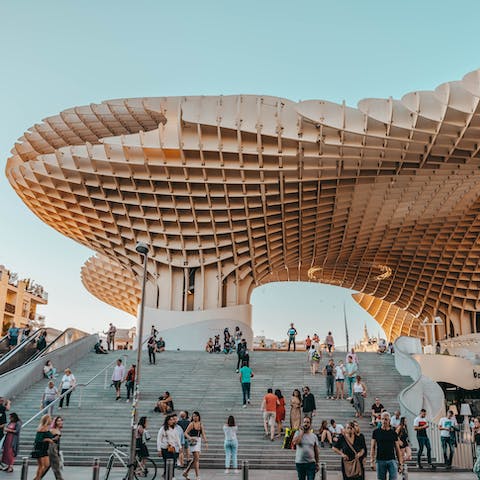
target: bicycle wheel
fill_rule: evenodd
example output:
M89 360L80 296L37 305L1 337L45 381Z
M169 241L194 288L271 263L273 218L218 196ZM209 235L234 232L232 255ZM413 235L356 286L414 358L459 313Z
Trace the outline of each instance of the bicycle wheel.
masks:
M104 480L108 480L114 461L114 455L110 455L106 466L106 470L104 478Z
M136 467L134 471L134 475L137 480L145 480L143 479L153 480L156 478L157 472L157 467L154 461L149 458L145 458L143 467L137 458L136 463L135 462Z

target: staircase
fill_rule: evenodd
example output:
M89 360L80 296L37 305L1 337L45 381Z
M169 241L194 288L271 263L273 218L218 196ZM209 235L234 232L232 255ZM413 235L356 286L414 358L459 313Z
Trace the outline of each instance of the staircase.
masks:
M292 390L308 384L316 398L317 410L313 425L317 431L321 420L334 418L342 424L354 417L354 409L348 401L325 400L326 389L325 378L318 373L314 378L310 373L305 352L251 352L251 366L255 375L252 381L252 405L242 409L242 395L238 376L235 372L237 355L231 355L176 351L157 354L157 365L142 364L141 397L139 415L147 415L152 439L149 443L150 455L156 459L156 437L164 416L153 412L154 403L160 394L167 390L172 394L176 410L197 410L201 413L210 449L201 453L202 468L223 468L224 462L222 427L229 415L234 415L239 429L239 460L248 460L252 469L294 469L294 452L281 449L281 440L272 441L264 439L260 405L267 388L279 388L287 399L287 427L289 416L289 402ZM122 385L122 399L116 402L114 388L104 388L103 373L83 393L82 407L78 409L79 391L73 392L70 407L62 410L55 409L54 414L61 414L65 420L62 448L66 465L91 465L92 457L99 456L103 466L110 451L104 440L108 439L121 443L129 443L131 404L125 402L125 389ZM359 353L360 373L368 388L366 401L366 418L360 420L361 428L370 446L371 430L369 423L370 406L377 395L390 413L398 408L397 395L410 381L395 370L393 357L389 355L380 356L373 353ZM116 352L108 355L89 354L71 368L79 383L85 382L124 352ZM37 383L12 402L12 409L25 421L38 411L46 380ZM30 454L38 421L34 421L22 431L19 458ZM340 459L328 447L320 450L321 461L326 461L328 469L340 469ZM127 367L135 360L135 352L128 352ZM334 361L344 358L344 354L335 353ZM108 380L113 371L109 367ZM325 357L320 365L327 364Z

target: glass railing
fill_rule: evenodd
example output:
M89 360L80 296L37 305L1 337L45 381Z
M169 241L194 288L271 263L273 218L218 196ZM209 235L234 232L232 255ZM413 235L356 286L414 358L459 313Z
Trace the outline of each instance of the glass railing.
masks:
M13 349L5 353L0 359L0 375L9 371L22 365L37 352L37 340L44 329L40 329L30 335L27 339L20 343ZM8 348L8 339L7 341L7 350Z
M0 338L0 360L9 350L9 340L7 335L6 335Z

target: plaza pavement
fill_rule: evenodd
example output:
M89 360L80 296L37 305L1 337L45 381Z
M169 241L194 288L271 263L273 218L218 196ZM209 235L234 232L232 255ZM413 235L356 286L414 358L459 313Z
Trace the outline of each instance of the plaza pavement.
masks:
M475 478L474 474L470 472L464 472L460 473L454 472L438 471L434 473L432 472L413 472L409 474L409 480L471 480ZM297 480L296 472L283 470L279 471L269 470L250 470L249 475L249 480ZM66 467L64 471L64 476L65 480L92 480L92 468L80 467ZM237 480L241 480L241 474L224 474L222 470L200 470L201 480L224 480L228 479ZM20 479L20 467L16 467L13 475L0 472L0 480L7 479L17 480ZM108 480L121 480L125 472L121 469L114 469ZM342 480L341 472L328 472L327 476L327 480ZM36 469L32 464L29 469L28 479L31 480L34 476ZM376 476L375 472L367 472L366 480L376 480ZM44 478L47 480L55 479L53 473L49 472ZM158 470L157 479L161 480L162 471ZM103 478L104 470L102 469L100 473L100 480ZM177 474L176 478L183 480L182 476ZM194 478L193 474L190 478Z

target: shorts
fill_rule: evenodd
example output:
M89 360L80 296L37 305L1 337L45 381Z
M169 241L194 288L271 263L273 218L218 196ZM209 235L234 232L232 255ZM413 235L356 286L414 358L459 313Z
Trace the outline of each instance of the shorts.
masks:
M18 337L10 337L9 341L9 345L12 346L16 346L18 343Z
M119 380L115 381L112 381L113 386L117 389L119 389L121 385L121 381Z
M269 412L267 411L263 413L264 424L265 423L266 423L271 426L275 424L276 414L276 412Z
M344 382L344 378L336 378L335 381L338 382Z

